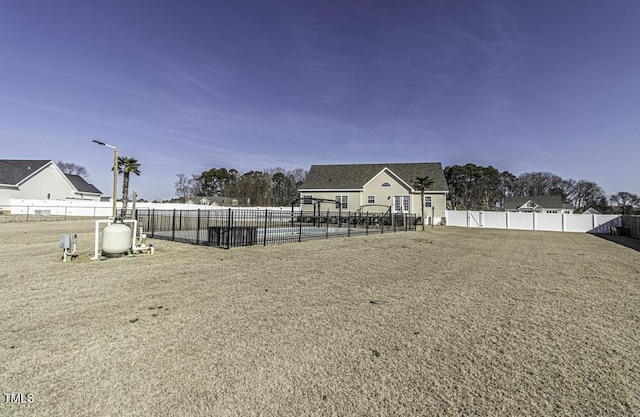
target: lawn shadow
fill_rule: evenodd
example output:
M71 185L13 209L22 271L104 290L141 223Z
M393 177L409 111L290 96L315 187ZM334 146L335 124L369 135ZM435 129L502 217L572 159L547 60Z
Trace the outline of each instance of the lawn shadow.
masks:
M602 233L593 233L593 235L598 237L618 244L635 250L640 252L640 240L632 237L626 236L615 236L610 234Z

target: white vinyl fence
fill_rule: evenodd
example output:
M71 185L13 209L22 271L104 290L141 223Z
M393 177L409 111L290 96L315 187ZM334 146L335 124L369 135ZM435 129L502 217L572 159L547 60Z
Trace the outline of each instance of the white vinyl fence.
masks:
M583 214L537 213L503 212L465 211L452 211L446 210L446 225L453 226L475 228L486 228L520 230L601 233L610 233L610 227L621 226L621 215Z
M8 214L14 214L42 216L64 216L93 217L108 217L112 215L112 203L86 200L43 200L21 199L12 199L10 205L0 205L0 212ZM216 210L227 209L230 207L194 204L164 203L136 202L136 210L145 210L149 209L166 210ZM260 209L267 209L275 211L291 211L291 206L287 207L260 207ZM257 208L231 207L235 210L254 210ZM117 202L117 208L119 211L122 207L122 202ZM132 201L127 206L128 210L132 210Z

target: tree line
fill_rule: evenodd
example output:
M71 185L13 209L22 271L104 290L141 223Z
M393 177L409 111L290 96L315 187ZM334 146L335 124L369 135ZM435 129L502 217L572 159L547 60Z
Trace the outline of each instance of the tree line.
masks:
M559 176L549 172L530 172L516 176L507 171L501 171L491 166L485 167L470 163L465 165L446 166L444 170L449 189L449 200L452 209L467 210L483 210L487 211L504 209L507 197L522 196L544 196L557 195L562 197L563 201L572 203L576 212L580 213L592 207L603 213L617 213L630 214L640 211L640 199L638 195L622 191L607 197L604 189L594 182L586 180L563 179Z
M242 173L235 169L229 169L224 168L212 168L199 174L193 174L189 175L182 173L177 174L175 185L176 196L183 201L195 197L228 197L235 198L247 205L256 206L285 206L290 205L292 201L298 197L298 189L306 179L307 171L299 168L289 171L279 167L267 169L260 171L250 171Z

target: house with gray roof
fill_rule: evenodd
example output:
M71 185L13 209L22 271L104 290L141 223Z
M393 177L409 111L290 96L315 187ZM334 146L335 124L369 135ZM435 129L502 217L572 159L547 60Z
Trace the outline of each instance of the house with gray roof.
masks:
M582 215L583 214L594 214L598 215L603 214L600 211L592 207L589 207L587 210L583 211Z
M101 191L78 175L64 174L52 160L0 160L0 205L10 205L12 199L62 200L76 199L83 200L100 201Z
M507 197L505 201L505 211L518 212L554 213L559 213L572 214L574 209L573 205L564 201L561 195L551 195L549 196L523 196Z
M421 215L421 207L424 203L426 217L432 218L437 224L445 215L448 188L441 162L431 163L394 163L327 165L312 165L304 183L298 191L302 210L312 210L316 204L321 211L332 210L377 213L389 211L393 213L405 213ZM424 201L421 201L421 193L414 184L417 177L431 177L434 181L432 186L424 192Z

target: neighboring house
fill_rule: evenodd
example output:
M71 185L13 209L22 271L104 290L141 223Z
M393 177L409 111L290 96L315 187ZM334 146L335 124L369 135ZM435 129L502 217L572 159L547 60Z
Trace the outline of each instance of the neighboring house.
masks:
M589 208L582 213L585 214L597 214L595 215L603 214L600 211L592 207Z
M441 163L391 163L386 164L320 165L312 165L304 183L299 190L300 204L302 210L311 210L317 205L322 212L328 210L357 211L375 213L390 211L394 213L409 213L421 216L421 205L424 204L426 217L434 216L436 224L445 214L448 188ZM416 177L430 176L435 182L424 194L424 201L421 203L421 192L415 188L414 182Z
M210 197L212 200L212 204L215 204L219 206L228 207L250 207L250 198L228 197Z
M83 200L100 201L102 192L94 186L88 183L80 176L63 173L52 160L0 160L0 204L10 205L12 199L62 200L77 199Z
M562 197L558 195L552 195L550 196L536 196L508 197L505 201L505 211L516 212L556 213L572 214L574 209L573 205L563 201Z
M236 207L248 207L250 200L246 198L228 197L215 197L197 196L190 199L186 200L186 203L192 204L209 205L215 206Z
M185 203L190 204L196 204L196 202L200 205L211 205L211 199L207 197L194 197L186 200Z

